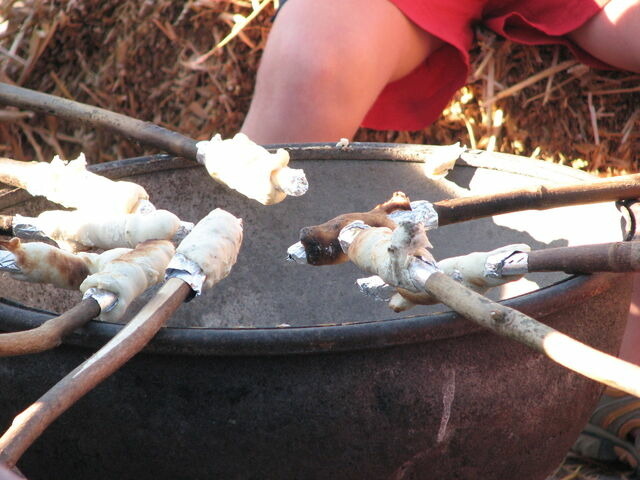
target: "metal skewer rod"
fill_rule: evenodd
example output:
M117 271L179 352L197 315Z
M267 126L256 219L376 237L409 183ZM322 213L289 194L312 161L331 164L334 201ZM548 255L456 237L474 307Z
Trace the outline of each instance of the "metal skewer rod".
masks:
M99 350L55 385L28 408L16 417L8 430L0 439L0 461L12 468L22 455L50 424L75 403L79 399L117 370L144 347L164 324L169 317L184 301L192 292L191 287L181 279L171 277L143 308L124 328Z

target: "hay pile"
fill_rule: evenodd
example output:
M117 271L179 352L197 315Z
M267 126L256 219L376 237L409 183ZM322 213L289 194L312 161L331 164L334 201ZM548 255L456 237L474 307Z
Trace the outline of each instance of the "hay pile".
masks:
M94 105L158 124L197 139L209 138L215 131L230 136L239 129L251 97L254 75L277 3L273 0L190 0L185 2L93 0L5 0L0 3L0 80ZM640 76L625 73L594 71L575 63L564 48L517 46L481 29L473 56L473 71L468 86L461 90L436 124L418 132L380 132L359 130L356 140L443 144L461 141L464 145L545 159L608 175L640 170L635 154L640 144ZM48 117L4 107L0 111L0 155L23 159L49 160L54 153L68 159L83 150L93 163L155 152L103 133ZM228 43L221 48L214 48L223 41ZM232 32L237 35L231 39L225 38Z

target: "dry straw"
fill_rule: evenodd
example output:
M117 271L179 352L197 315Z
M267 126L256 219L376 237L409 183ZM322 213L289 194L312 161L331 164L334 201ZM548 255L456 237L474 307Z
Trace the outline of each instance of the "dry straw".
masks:
M14 1L4 0L0 4L0 80L94 105L162 125L197 139L209 138L216 131L227 137L238 131L250 101L256 69L265 44L277 1L265 0L115 1L79 0L64 2L37 0ZM478 30L468 85L461 89L435 124L420 131L408 132L359 130L356 140L370 141L448 144L460 142L468 146L524 155L571 165L607 175L639 171L636 153L640 144L640 91L638 75L612 71L594 71L576 62L564 47L532 47L512 44L485 30ZM82 149L93 163L155 152L91 128L0 106L0 155L24 159L48 160L54 154L72 158Z

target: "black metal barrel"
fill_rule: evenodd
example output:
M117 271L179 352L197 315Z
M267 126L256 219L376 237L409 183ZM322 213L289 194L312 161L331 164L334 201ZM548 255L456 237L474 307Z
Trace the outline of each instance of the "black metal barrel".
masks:
M260 206L213 182L203 168L185 160L161 156L118 161L93 167L103 175L134 180L146 188L157 207L169 209L185 220L196 221L218 206L244 219L245 241L232 274L211 291L182 307L145 350L60 417L24 455L18 466L32 480L61 478L122 479L496 479L542 479L557 466L586 421L599 396L601 386L559 367L526 347L483 330L442 307L420 307L399 315L357 292L353 282L363 274L348 264L332 267L292 266L285 262L286 248L297 241L298 230L347 211L365 211L400 189L414 199L440 200L467 193L509 190L519 185L577 182L592 178L583 172L538 161L484 152L468 153L445 180L432 181L422 174L422 159L433 150L426 146L354 144L348 147L288 145L296 168L305 168L311 186L307 195L269 207ZM505 303L600 349L616 354L626 321L632 276L623 274L580 276L537 274L512 289ZM523 241L535 248L621 240L620 215L612 203L499 216L443 227L430 233L436 259ZM55 350L35 355L0 359L0 430L8 429L11 419L108 340L122 326L93 321ZM5 298L0 304L0 331L24 330L77 302L81 294L1 279L0 288ZM2 213L32 214L51 205L20 192L0 196Z

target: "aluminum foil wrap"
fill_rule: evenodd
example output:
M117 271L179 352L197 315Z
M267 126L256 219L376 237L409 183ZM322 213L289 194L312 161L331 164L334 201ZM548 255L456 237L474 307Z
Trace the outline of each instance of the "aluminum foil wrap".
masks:
M39 219L31 217L25 217L17 214L13 216L12 223L12 232L14 237L27 240L39 241L57 246L59 245L41 230L37 223Z
M304 172L302 169L282 168L277 173L277 177L278 181L277 188L283 192L290 196L303 196L308 190L308 181Z
M408 221L414 223L422 223L427 231L438 227L438 215L434 208L432 203L424 200L420 200L410 202L411 210L396 210L387 216L397 224Z
M379 276L375 276L357 279L356 283L361 293L372 298L377 301L381 301L388 302L391 297L396 293L396 289L382 280Z
M83 295L83 300L89 298L93 298L99 305L102 312L106 313L113 309L116 305L118 301L118 297L113 293L109 291L101 289L95 288L89 288Z
M355 221L350 223L343 228L340 232L338 238L342 249L346 254L350 246L353 241L358 234L362 231L373 227L371 227L360 220Z
M194 227L194 223L184 221L180 221L180 225L179 225L178 229L171 240L175 245L179 245L184 239L191 231Z
M516 276L528 273L528 253L517 250L503 250L487 257L485 264L484 275L493 278L502 278L506 276Z
M147 199L139 199L132 213L142 214L146 214L154 212L157 208Z
M165 280L175 277L181 279L190 286L195 293L195 295L200 295L202 291L206 276L198 264L189 259L184 254L176 253L170 261L165 273Z
M408 271L415 288L419 292L425 292L425 284L428 279L433 273L442 272L442 271L435 262L431 259L416 256L411 258L411 261L408 266Z
M287 250L287 261L294 263L301 264L308 264L307 259L305 248L301 242L297 242L289 247Z
M16 262L16 258L14 254L8 251L4 250L0 250L0 271L5 272L17 274L15 273L21 273L21 269Z
M462 273L458 269L454 269L450 274L451 278L460 283L463 283L464 281L464 277Z

